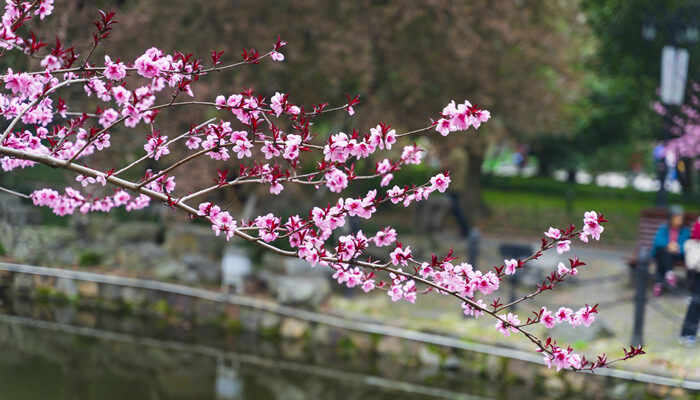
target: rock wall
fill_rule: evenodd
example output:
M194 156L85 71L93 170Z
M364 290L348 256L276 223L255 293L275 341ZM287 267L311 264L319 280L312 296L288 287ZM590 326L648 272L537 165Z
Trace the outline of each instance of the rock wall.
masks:
M361 326L324 324L308 318L308 314L321 315L304 311L296 317L257 304L253 300L247 305L154 290L100 282L81 281L60 277L38 275L18 272L0 271L0 292L10 301L5 301L6 312L37 319L58 321L63 324L149 336L155 330L161 332L169 326L186 327L212 327L221 332L252 335L269 340L287 343L301 343L302 348L331 348L335 354L352 359L378 357L405 366L419 366L448 371L461 371L495 379L508 379L531 388L538 387L553 397L576 398L572 395L625 393L631 396L659 393L683 396L685 391L668 387L614 379L605 376L568 372L557 373L542 366L525 361L402 337L387 333L369 332ZM196 329L174 330L184 335L183 340L191 340ZM136 316L149 319L150 323L135 323L133 319L124 316ZM34 307L36 302L60 305L51 307ZM90 311L101 310L98 314Z

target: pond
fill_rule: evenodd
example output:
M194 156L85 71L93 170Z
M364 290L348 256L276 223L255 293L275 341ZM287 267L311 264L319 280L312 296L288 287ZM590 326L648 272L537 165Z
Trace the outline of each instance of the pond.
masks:
M285 399L339 399L515 399L522 400L548 398L553 392L544 388L541 382L528 384L502 376L401 365L381 357L353 355L352 349L308 347L302 343L268 340L245 334L226 332L217 328L167 324L162 321L129 315L81 310L70 307L24 302L7 302L0 312L0 399L132 400L149 399ZM585 398L568 393L558 392L564 398Z

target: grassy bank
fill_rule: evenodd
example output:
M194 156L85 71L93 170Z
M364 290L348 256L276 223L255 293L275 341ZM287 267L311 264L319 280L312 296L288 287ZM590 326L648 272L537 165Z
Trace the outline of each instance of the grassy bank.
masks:
M486 177L484 181L483 199L489 208L489 214L478 224L488 231L505 231L524 234L539 233L544 227L565 225L570 221L579 222L584 211L595 210L602 212L610 221L606 226L606 243L629 244L634 243L639 214L642 210L653 206L656 194L627 189L604 188L593 185L578 184L571 186L566 183L546 178L519 178ZM683 205L687 210L698 211L698 202L670 193L669 198L670 203ZM567 194L573 200L567 205Z

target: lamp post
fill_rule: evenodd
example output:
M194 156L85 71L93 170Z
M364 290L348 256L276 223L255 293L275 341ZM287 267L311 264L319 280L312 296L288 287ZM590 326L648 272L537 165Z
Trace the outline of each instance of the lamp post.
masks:
M688 21L681 19L681 9L661 24L651 17L646 19L642 26L642 36L644 40L652 42L656 39L659 29L663 28L670 34L671 44L663 47L661 62L661 101L668 110L670 106L679 106L683 104L686 83L688 63L688 51L677 46L683 43L691 44L697 42L700 32L696 18ZM668 166L664 157L655 157L657 174L660 185L656 198L656 206L667 207L668 197L665 185L668 172ZM671 136L670 132L672 121L668 111L664 118L660 139L664 147Z

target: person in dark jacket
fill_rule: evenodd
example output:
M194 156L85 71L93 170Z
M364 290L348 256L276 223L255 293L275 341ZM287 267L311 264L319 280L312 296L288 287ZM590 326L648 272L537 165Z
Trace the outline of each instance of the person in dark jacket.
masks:
M692 297L685 316L681 330L680 343L686 346L691 347L695 346L697 339L698 324L700 323L700 270L696 269L692 269L688 265L688 279L690 283L689 287ZM691 232L691 240L700 241L700 221L696 221Z
M683 245L690 236L690 231L687 227L683 225L684 215L683 207L678 206L671 206L669 210L669 221L659 227L655 236L651 256L656 259L657 267L655 277L656 282L653 288L653 292L654 296L660 296L663 291L663 281L666 280L669 285L675 287L676 283L675 275L673 271L673 267L676 261L682 261L684 256Z

